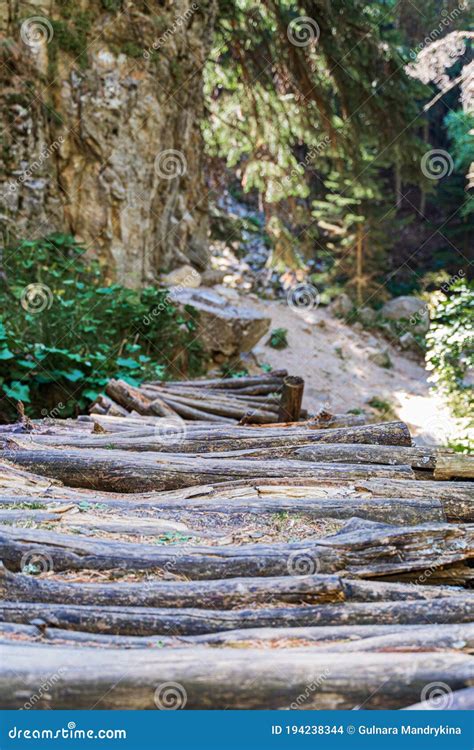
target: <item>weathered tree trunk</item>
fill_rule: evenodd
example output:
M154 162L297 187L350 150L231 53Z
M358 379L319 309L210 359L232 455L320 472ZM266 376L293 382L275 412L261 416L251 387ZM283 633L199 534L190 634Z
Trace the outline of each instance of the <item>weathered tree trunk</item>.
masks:
M241 578L199 582L191 581L185 582L155 581L143 583L75 583L39 578L21 574L15 574L0 566L0 591L3 599L13 601L89 605L112 605L132 607L159 607L172 608L187 607L211 609L229 609L250 604L293 603L300 604L304 603L354 601L399 601L459 597L464 590L457 588L426 586L415 587L405 584L349 581L333 575L288 576L276 578ZM474 602L474 598L464 593L466 600Z
M473 525L435 524L401 527L360 521L347 524L344 530L333 536L315 540L306 540L289 544L225 546L216 547L177 545L161 549L153 545L137 544L106 540L86 539L45 531L0 526L0 557L7 567L18 571L23 555L34 550L52 560L53 570L82 569L108 570L115 568L126 570L162 570L198 579L258 576L274 576L306 573L338 573L349 577L368 578L408 575L432 584L441 581L456 585L473 579L474 572L463 564L474 557L474 529Z
M194 457L192 461L179 455L151 453L133 453L116 450L106 450L74 449L66 450L37 448L33 446L31 450L7 450L0 453L0 458L6 458L13 463L42 474L59 480L70 486L121 492L137 492L147 490L168 490L205 483L207 481L216 482L245 477L308 477L324 479L364 479L375 476L391 478L399 476L414 477L411 468L407 466L388 467L375 465L323 464L287 460L251 461L246 462L237 459L201 458Z
M56 709L155 709L160 700L160 686L173 681L180 686L176 699L177 705L190 709L223 709L231 705L235 709L317 708L322 709L351 709L363 704L365 708L401 708L419 699L421 687L432 682L444 682L454 691L468 687L473 679L472 659L465 654L391 654L390 659L390 679L387 679L387 654L326 654L319 649L286 649L270 651L223 649L217 664L215 653L204 647L169 650L134 650L133 656L122 650L10 645L6 648L8 655L0 670L0 704L7 709L19 709L41 684L48 684L48 708ZM46 703L39 700L33 707L40 708ZM57 676L53 683L51 675Z

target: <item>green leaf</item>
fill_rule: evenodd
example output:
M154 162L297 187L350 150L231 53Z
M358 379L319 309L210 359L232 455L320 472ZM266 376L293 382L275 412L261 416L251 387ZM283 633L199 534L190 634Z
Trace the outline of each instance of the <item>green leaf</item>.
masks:
M30 402L29 392L29 386L21 383L20 381L12 381L11 386L4 385L3 389L7 396L15 400L20 400L26 402Z

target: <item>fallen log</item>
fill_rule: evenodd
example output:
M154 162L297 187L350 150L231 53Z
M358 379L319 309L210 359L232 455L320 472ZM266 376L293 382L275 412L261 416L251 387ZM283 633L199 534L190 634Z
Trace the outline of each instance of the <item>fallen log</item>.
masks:
M402 627L399 631L395 632L332 645L325 645L325 651L347 652L386 651L411 651L415 652L430 651L462 651L466 653L474 653L474 623L470 622L463 624L435 624L413 628Z
M244 605L276 602L300 604L304 603L352 601L356 602L407 601L465 596L466 600L474 603L474 597L459 588L441 587L345 580L333 575L288 576L273 578L244 578L204 581L154 581L127 583L77 583L14 573L7 570L0 564L0 591L3 599L11 601L90 605L109 605L139 607L228 609Z
M219 668L216 668L216 653L204 647L134 651L132 660L126 650L110 649L9 645L3 650L8 653L0 672L0 703L6 709L19 709L38 691L38 685L48 684L48 696L35 703L35 708L47 706L52 709L155 709L163 699L164 684L172 682L179 687L174 695L176 707L191 709L251 709L301 708L306 709L351 709L363 705L365 709L400 708L418 700L423 686L433 682L445 682L453 692L470 686L474 677L473 660L468 655L435 653L411 654L390 654L390 679L387 679L387 654L326 654L319 649L286 649L269 651L226 649L220 651ZM57 676L53 683L51 674Z
M474 527L470 525L438 524L425 524L417 526L395 527L366 521L355 523L355 519L337 534L320 539L273 545L255 544L216 547L177 545L161 549L153 545L94 539L87 539L46 531L0 526L0 557L11 570L20 570L23 555L36 551L51 560L54 570L108 570L115 568L126 570L160 570L197 579L213 579L233 577L276 576L292 574L335 573L348 577L367 578L409 575L425 583L448 582L452 585L463 584L474 578L474 571L463 564L474 557Z
M122 649L139 648L188 647L192 645L206 645L215 647L238 644L247 648L286 648L312 644L326 653L348 651L352 652L377 651L389 652L456 651L472 654L474 647L474 625L470 623L463 624L407 625L350 625L301 627L289 628L251 628L243 630L233 630L194 636L129 636L92 633L63 629L49 626L40 619L34 626L0 621L0 645L7 645L20 639L23 644L42 645L93 646L105 648L117 647Z
M171 435L164 442L160 434L160 422L157 418L135 420L105 417L93 418L106 429L120 432L111 439L111 435L75 434L41 435L15 437L25 445L29 442L48 445L93 448L114 446L118 449L138 451L157 451L171 453L211 453L251 451L258 450L260 456L271 457L267 452L273 450L276 457L292 455L294 449L317 443L372 445L392 445L411 446L411 440L407 427L402 423L388 423L350 428L315 430L306 427L286 429L282 428L259 430L231 425L223 429L222 425L210 423L204 427L200 424L183 421L183 428L177 441L173 441Z
M316 606L273 607L256 609L217 610L190 608L121 607L106 605L89 605L85 606L68 604L0 601L0 620L27 624L38 618L55 627L99 633L142 636L161 634L170 635L192 635L255 627L296 627L314 625L380 624L465 623L472 620L472 601L463 596L423 601L407 601L331 604L320 603Z
M474 479L474 456L463 455L455 452L450 453L444 452L438 456L435 467L434 476L435 480L466 479Z
M458 519L448 518L440 501L436 499L426 500L403 498L348 497L306 498L290 499L252 496L240 498L216 499L212 497L185 497L181 499L163 498L154 496L141 498L138 494L127 495L127 499L118 500L107 496L93 494L90 500L82 496L75 497L71 490L67 497L51 496L45 498L34 495L0 495L0 506L5 505L12 509L0 512L0 524L10 519L14 521L22 516L40 521L42 511L14 510L23 505L48 506L53 514L57 508L50 508L56 503L74 503L78 508L84 500L110 508L123 509L127 511L127 515L135 510L152 508L156 511L186 512L229 515L242 513L249 514L258 514L295 513L317 519L331 519L348 520L354 517L369 520L390 523L394 525L414 525L430 522L441 522Z
M336 444L320 444L316 445L295 448L291 455L296 458L307 461L345 463L355 464L359 463L368 464L373 463L387 465L409 465L413 468L426 469L434 469L440 454L440 450L432 447L414 447L378 445Z
M149 452L133 454L126 451L98 449L75 449L63 450L54 448L30 447L26 450L18 445L15 450L11 449L0 451L0 457L25 468L59 480L70 486L120 492L137 492L147 490L166 490L211 482L225 481L234 478L267 476L272 477L310 477L324 479L363 479L375 476L391 478L398 476L414 477L412 470L409 466L388 467L375 465L323 464L286 460L271 460L267 461L253 460L246 462L236 459L189 459L176 454L172 456Z

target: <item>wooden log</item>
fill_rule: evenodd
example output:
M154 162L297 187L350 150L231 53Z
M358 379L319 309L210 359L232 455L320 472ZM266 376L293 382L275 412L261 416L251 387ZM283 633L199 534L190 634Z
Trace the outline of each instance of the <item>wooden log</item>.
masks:
M418 526L396 527L354 519L340 532L330 537L269 545L253 544L238 546L207 546L176 545L161 549L153 545L94 539L87 539L46 531L0 526L0 557L11 570L20 570L23 555L34 550L52 560L51 566L57 571L89 569L108 570L115 568L126 570L161 570L197 579L211 579L235 577L275 576L318 572L322 574L338 573L346 577L365 578L395 577L408 574L420 582L434 584L440 580L456 586L474 578L474 571L463 564L474 557L474 527L470 525L438 524L423 524Z
M326 653L337 652L373 652L379 651L388 652L457 651L471 654L474 649L474 627L473 623L442 625L388 625L322 626L287 628L251 628L243 630L233 630L194 636L130 636L89 633L81 631L66 630L49 626L43 620L39 620L34 626L0 621L0 645L7 645L19 640L24 644L62 645L83 647L84 645L105 648L117 647L124 649L178 647L188 647L192 644L213 646L238 645L248 647L270 647L278 649L313 644Z
M0 564L0 591L4 599L12 601L89 605L109 605L139 607L228 609L251 604L291 603L300 604L304 603L354 601L406 601L465 596L474 603L474 598L461 589L453 587L417 586L403 584L345 580L333 575L288 576L275 578L242 578L200 582L190 581L154 581L127 583L77 583L14 573L7 570Z
M384 482L374 478L355 483L356 488L373 494L377 496L398 496L408 498L419 498L434 497L439 498L449 519L456 521L474 521L474 499L472 483L468 482L451 482L447 483L434 481L408 482L402 479L392 479Z
M300 498L290 499L252 496L253 493L249 492L250 497L215 499L211 496L196 498L186 496L180 499L153 496L143 497L137 494L127 496L128 499L117 500L115 496L93 495L89 502L98 503L109 508L123 509L127 511L127 517L136 510L153 508L157 511L170 511L174 513L199 513L206 512L207 516L217 517L221 514L268 514L285 513L302 515L316 519L332 519L348 520L354 517L399 525L413 525L430 522L443 522L449 520L440 501L403 498L347 497L332 496L321 498ZM22 504L51 507L54 503L73 503L77 506L87 498L81 496L74 498L73 494L66 497L50 496L46 498L24 495L5 495L0 491L0 506L10 506L11 510L0 511L0 523L4 523L10 518L14 521L22 516L26 518L26 512L31 513L31 520L42 518L34 515L46 511L35 511L15 510ZM135 527L140 525L137 519Z
M453 478L462 480L467 479L474 479L474 456L463 455L455 452L450 453L446 452L441 452L437 458L434 474L435 480L448 480Z
M263 476L274 477L305 476L329 480L334 478L353 479L363 479L374 476L393 477L400 475L415 478L409 466L388 467L373 465L321 464L289 460L249 461L213 458L189 460L185 457L165 455L150 452L133 454L127 451L76 449L63 450L52 448L33 447L28 449L6 450L0 451L0 458L6 458L13 463L42 474L59 480L72 487L80 487L120 492L137 492L147 490L168 490L182 487L245 477L254 478Z
M417 701L424 686L433 682L443 682L454 691L470 686L473 678L472 658L464 654L423 653L390 654L390 679L387 679L387 655L374 653L354 654L326 654L319 649L297 648L266 651L230 649L221 649L218 669L215 653L203 646L179 649L135 649L132 659L127 650L11 645L4 648L6 657L0 669L0 703L6 709L18 709L38 691L38 685L48 684L48 698L35 703L35 708L47 706L51 709L155 709L162 699L160 688L170 681L178 685L175 706L190 709L274 709L291 707L298 709L351 709L363 704L365 709L397 709Z
M348 463L354 464L361 463L367 464L372 463L387 465L397 465L402 464L422 469L434 469L437 462L437 449L430 447L408 447L402 446L343 444L318 444L304 447L295 448L291 455L302 460L325 462Z
M115 445L124 450L187 453L242 451L247 450L259 451L260 455L273 449L276 456L288 456L292 454L293 449L308 445L327 443L336 444L411 445L411 439L407 427L402 423L387 423L349 428L342 428L322 430L312 430L305 427L293 429L270 428L256 432L254 428L229 425L209 424L203 429L202 425L192 426L191 422L184 422L187 432L176 442L168 441L164 444L159 435L160 421L156 418L142 418L138 420L112 418L107 416L93 419L108 430L118 430L127 433L115 437L111 442L109 435L47 435L21 436L22 443L28 439L39 444L96 448L111 445Z
M134 410L141 414L145 415L150 414L150 401L143 396L137 389L121 380L110 379L105 388L107 395L128 411Z
M299 421L304 388L304 382L303 378L295 376L288 376L284 378L278 417L278 422L295 422Z
M182 417L187 419L204 420L211 422L226 424L231 424L235 423L235 418L224 417L216 414L211 414L203 409L196 408L171 398L167 398L166 403L178 414Z
M462 651L468 653L474 653L474 623L470 622L463 624L439 624L423 626L416 628L401 627L399 631L332 645L325 645L325 651L349 652L386 651L411 651L415 652L448 650L449 651Z
M91 632L143 636L161 634L170 635L192 635L255 627L294 627L314 625L381 624L467 623L472 619L472 601L463 596L427 601L416 601L325 604L285 607L274 607L251 609L219 610L188 608L122 607L103 605L90 605L84 606L68 604L0 601L0 620L27 624L37 618L56 627Z
M255 376L246 376L235 378L204 379L180 381L170 381L166 382L166 387L170 388L175 387L179 388L184 387L188 388L192 387L208 389L210 387L219 389L232 390L246 388L271 383L281 384L282 381L288 374L287 370L281 369ZM151 381L151 385L163 385L163 381ZM149 383L144 383L145 387Z

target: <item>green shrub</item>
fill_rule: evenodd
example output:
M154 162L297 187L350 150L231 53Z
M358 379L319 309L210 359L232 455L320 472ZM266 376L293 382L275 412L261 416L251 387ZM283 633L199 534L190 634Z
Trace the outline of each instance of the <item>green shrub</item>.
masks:
M445 293L439 293L435 306L431 313L431 325L427 337L427 368L433 372L429 379L446 395L455 416L465 417L472 413L474 402L472 385L467 380L474 367L474 284L462 280L453 283Z
M6 420L14 417L17 400L22 400L30 417L52 413L64 417L84 410L102 389L110 376L121 378L135 385L146 379L162 379L171 371L176 378L181 373L197 374L201 368L202 350L195 340L195 311L188 307L181 313L172 304L165 289L149 288L138 291L125 288L117 284L105 285L103 272L98 262L85 257L85 251L71 236L54 235L34 241L26 241L4 251L5 284L0 280L0 419Z
M284 328L276 328L271 331L270 337L267 343L273 348L278 349L284 349L288 347L288 341L287 337L288 331Z

